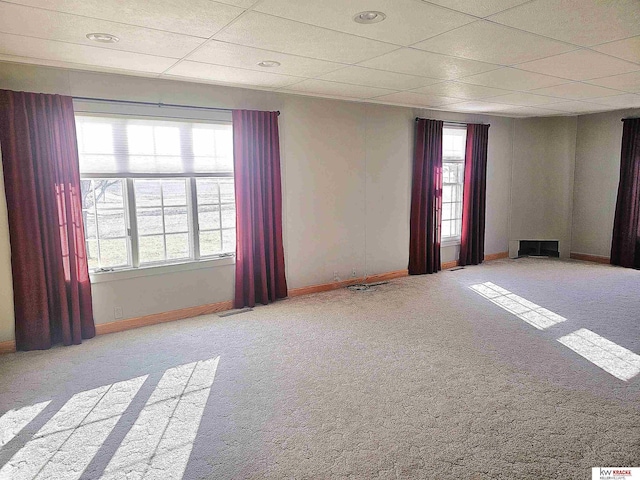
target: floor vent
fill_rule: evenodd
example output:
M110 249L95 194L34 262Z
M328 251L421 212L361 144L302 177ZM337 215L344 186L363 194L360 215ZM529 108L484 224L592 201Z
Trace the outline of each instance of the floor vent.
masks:
M242 309L232 310L224 312L218 314L219 317L226 317L243 313L252 311L254 309L252 308L244 308Z
M373 287L382 285L390 283L387 281L379 281L381 282L376 282L364 284L365 283L347 286L346 288L352 291L359 291L376 290Z
M461 266L459 267L457 267L449 269L448 271L452 272L464 269L466 267Z

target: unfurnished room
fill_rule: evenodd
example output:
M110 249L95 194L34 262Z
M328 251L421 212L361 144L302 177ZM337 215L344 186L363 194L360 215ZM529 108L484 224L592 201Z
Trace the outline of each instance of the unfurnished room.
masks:
M0 0L0 480L208 480L229 479L640 480L640 0Z

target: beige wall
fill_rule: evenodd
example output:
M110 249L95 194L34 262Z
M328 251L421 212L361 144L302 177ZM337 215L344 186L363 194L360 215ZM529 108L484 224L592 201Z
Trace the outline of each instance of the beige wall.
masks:
M513 125L513 165L511 189L510 238L513 250L519 240L559 240L560 256L568 258L571 248L571 222L573 195L573 183L575 156L576 127L577 123L576 117L553 117L546 118L516 119Z
M578 117L574 195L572 252L609 257L610 253L618 185L623 124L620 119L639 115L639 110L633 111L617 111Z
M408 260L410 195L414 120L416 115L453 121L490 123L487 198L486 254L506 251L508 247L509 201L512 149L512 119L477 115L468 115L314 98L200 84L0 63L0 88L92 97L236 108L280 110L285 258L289 287L293 288L333 281L335 271L341 279L349 278L354 268L357 276L406 269ZM232 299L234 271L233 264L224 266L95 283L93 289L95 315L97 323L114 322L113 308L120 305L126 318ZM7 314L0 318L0 341L12 338L12 308L7 307ZM0 255L8 251L6 222L0 211ZM10 270L0 271L1 286L10 293ZM457 247L443 248L443 261L455 260Z

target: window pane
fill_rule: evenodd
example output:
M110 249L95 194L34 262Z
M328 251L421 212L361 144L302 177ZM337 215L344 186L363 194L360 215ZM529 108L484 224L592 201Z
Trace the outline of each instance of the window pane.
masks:
M453 199L453 192L454 186L448 185L444 185L443 188L443 202L451 202Z
M89 211L83 210L83 218L85 234L85 239L97 239L96 220L95 215L93 211Z
M86 243L87 256L88 266L89 270L93 270L99 268L98 247L98 240L87 240Z
M442 221L442 235L441 233L442 238L450 237L451 235L451 221L447 220L446 221Z
M187 207L171 207L164 209L165 219L165 232L169 233L180 232L189 232L187 211Z
M114 239L104 240L100 239L100 267L111 267L124 266L129 264L128 258L127 243L127 239Z
M96 206L99 208L113 208L122 209L124 206L123 181L122 179L105 179L101 180L97 179L93 181L95 193Z
M443 205L442 216L442 220L446 220L454 218L452 204L448 203L444 203Z
M159 234L163 234L162 209L160 208L144 208L142 209L137 209L137 215L136 215L138 227L138 232L140 235Z
M88 209L92 209L94 205L94 202L92 186L92 180L81 180L81 199L83 208Z
M140 180L136 179L134 183L135 185L135 192L136 204L138 207L145 206L161 206L161 180Z
M165 206L187 205L186 183L186 179L179 179L173 180L162 180L163 201Z
M221 253L222 248L221 245L221 240L220 231L214 231L210 232L200 232L200 252L201 256L208 256Z
M236 224L235 205L231 204L221 205L222 213L222 228L235 228Z
M190 256L190 252L188 234L184 233L185 234L174 234L166 235L167 259L175 260L178 259L188 259Z
M198 178L196 181L197 197L199 205L210 204L215 204L219 203L218 188L218 184L217 180L210 179Z
M228 230L223 230L222 235L222 251L226 253L227 252L235 252L236 242L235 229L230 229Z
M225 179L219 181L220 188L221 198L222 203L232 203L235 201L234 188L234 184L232 179Z
M148 263L161 261L165 261L164 243L164 239L162 235L156 235L158 236L140 237L139 240L139 255L140 263Z
M198 205L198 218L199 226L201 230L208 230L220 228L220 207L216 205Z
M124 214L124 210L101 210L97 210L98 234L100 239L122 237L126 236L126 230Z

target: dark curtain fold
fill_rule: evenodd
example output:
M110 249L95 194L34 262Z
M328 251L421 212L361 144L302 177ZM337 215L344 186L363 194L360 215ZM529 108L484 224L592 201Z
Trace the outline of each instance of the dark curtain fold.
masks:
M258 302L265 304L287 296L282 235L282 202L278 118L277 112L233 110L234 155L237 240L236 253L235 308L252 307Z
M417 119L416 126L411 199L410 230L409 275L436 273L441 269L440 249L441 237L442 181L442 152L443 122L435 120Z
M56 343L79 344L83 338L90 338L95 335L82 215L79 168L73 107L71 97L0 90L0 145L8 210L15 309L16 347L20 350L45 349Z
M467 124L464 185L461 239L459 259L459 265L476 265L482 263L484 259L485 220L486 200L486 180L488 135L489 125L475 124Z
M631 268L640 269L640 118L624 119L621 156L620 177L614 223L611 254L611 264Z

